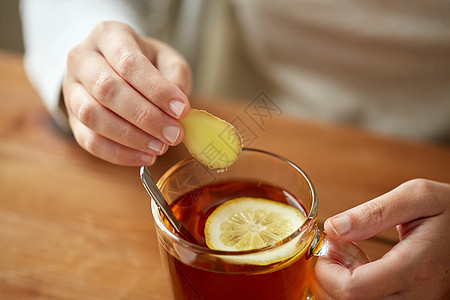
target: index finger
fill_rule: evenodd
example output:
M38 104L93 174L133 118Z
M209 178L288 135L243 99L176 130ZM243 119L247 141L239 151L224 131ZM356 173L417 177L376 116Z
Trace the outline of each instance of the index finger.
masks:
M327 233L332 236L341 240L350 241L356 241L366 239L378 233L400 224L406 223L419 218L423 218L433 216L442 212L445 208L442 199L448 198L449 185L422 179L415 179L402 184L393 190L374 199L330 218L326 220L324 226Z

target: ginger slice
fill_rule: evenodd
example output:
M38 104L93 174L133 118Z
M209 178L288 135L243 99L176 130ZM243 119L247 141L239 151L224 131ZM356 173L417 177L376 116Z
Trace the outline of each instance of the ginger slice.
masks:
M238 159L242 149L242 140L237 130L231 124L203 110L191 109L188 115L180 121L184 128L184 135L183 142L193 157L203 164L212 169L217 169L221 170L226 169Z

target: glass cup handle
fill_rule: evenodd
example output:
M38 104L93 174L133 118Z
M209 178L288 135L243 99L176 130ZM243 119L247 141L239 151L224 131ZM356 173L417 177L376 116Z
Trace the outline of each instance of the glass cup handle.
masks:
M325 233L317 229L314 237L310 247L308 251L308 256L313 256L329 258L337 262L346 267L352 271L359 266L370 262L370 260L366 254L355 243L339 241L328 237Z

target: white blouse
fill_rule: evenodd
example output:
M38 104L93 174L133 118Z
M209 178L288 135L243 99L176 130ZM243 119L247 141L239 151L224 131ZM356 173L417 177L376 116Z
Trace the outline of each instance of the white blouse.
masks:
M61 84L65 70L65 62L68 51L86 37L95 24L103 20L115 20L127 23L140 33L163 39L171 44L187 57L194 71L195 92L250 99L261 90L268 92L286 114L332 122L355 124L378 132L417 139L450 141L450 1L401 0L381 1L288 0L274 1L248 0L182 1L146 0L22 0L21 7L26 52L25 61L27 74L55 119L64 124L64 118L59 109Z

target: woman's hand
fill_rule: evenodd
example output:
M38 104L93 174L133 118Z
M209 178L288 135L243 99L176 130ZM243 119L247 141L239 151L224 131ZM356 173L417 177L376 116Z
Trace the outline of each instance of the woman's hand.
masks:
M450 185L421 179L417 179L406 182L395 189L373 200L328 219L325 224L325 230L330 237L346 241L356 241L366 239L395 225L401 241L379 260L357 267L353 272L329 259L319 258L314 270L314 279L310 288L317 299L446 299L450 294Z
M94 28L86 40L70 51L67 63L67 73L63 83L63 94L68 116L69 123L78 144L92 154L105 160L116 164L133 166L154 164L157 155L165 153L169 146L181 143L183 136L183 128L177 120L187 115L190 107L188 98L191 88L191 71L185 60L174 50L162 42L136 34L133 29L123 23L113 22L102 22Z

